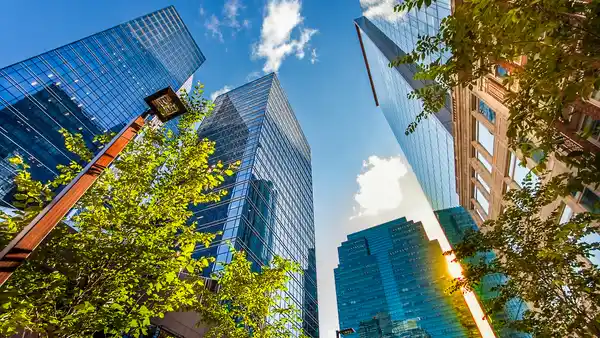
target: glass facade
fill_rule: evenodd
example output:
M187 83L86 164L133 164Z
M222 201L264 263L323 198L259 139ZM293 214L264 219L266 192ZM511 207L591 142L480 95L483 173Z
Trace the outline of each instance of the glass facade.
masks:
M470 337L479 333L461 294L447 295L444 290L448 287L451 280L445 259L437 241L429 241L421 223L417 223L401 218L365 230L348 235L348 240L338 247L339 265L334 271L340 328L355 328L356 334L347 337L384 337L388 338L403 337Z
M375 25L396 45L404 52L411 52L417 44L419 36L429 35L433 35L437 33L442 19L450 15L451 11L451 0L440 0L431 2L431 5L420 10L414 9L402 15L393 16L389 15L380 15L380 11L375 10L371 12L370 7L377 7L374 1L361 1L361 5L364 15ZM432 60L424 60L428 63ZM440 52L439 56L444 57Z
M10 66L0 69L0 195L1 205L10 207L13 185L14 169L7 160L18 153L30 164L33 177L39 180L49 180L57 174L56 165L68 163L74 157L65 149L62 136L58 132L61 128L81 133L90 147L97 150L92 141L95 135L111 130L119 131L131 118L149 109L143 98L169 85L175 90L181 87L206 59L194 41L176 10L171 6L117 26Z
M435 211L436 216L451 246L453 246L461 242L465 234L469 229L477 231L479 230L468 211L462 207L456 207L447 209ZM475 291L480 300L485 303L497 295L493 288L505 282L507 278L500 274L495 274L484 277L483 281ZM521 318L527 307L525 303L517 299L513 299L507 303L503 314L500 314L491 318L491 325L500 320L513 319ZM507 329L500 329L494 328L500 332L496 332L497 336L501 338L529 338L530 335ZM494 258L494 253L489 252L479 254L486 259L490 260Z
M372 18L362 17L354 21L356 25L376 100L388 122L407 160L411 166L425 194L434 210L458 206L458 197L455 186L454 151L450 102L449 96L445 107L437 115L421 120L414 133L406 135L405 130L422 110L422 103L418 100L411 100L406 96L414 90L425 86L427 82L413 79L417 68L413 65L403 65L393 68L388 67L390 62L407 51L411 51L420 30L438 29L441 15L447 15L448 11L442 9L443 1L433 3L431 8L436 8L436 15L429 14L432 10L421 13L409 13L407 17L395 21L381 18Z
M210 248L197 248L196 256L215 256L218 262L228 262L231 258L229 242L238 250L244 249L256 270L270 262L275 254L293 260L300 264L305 273L294 275L289 287L288 296L302 312L304 333L312 337L318 337L318 315L316 273L315 238L313 212L311 161L311 150L276 75L272 73L222 95L215 99L215 112L203 121L198 130L200 135L216 142L216 150L210 161L220 160L227 164L240 159L241 166L234 176L226 178L225 183L228 193L220 202L199 207L194 211L199 231L222 232ZM217 263L207 269L207 275L221 267Z

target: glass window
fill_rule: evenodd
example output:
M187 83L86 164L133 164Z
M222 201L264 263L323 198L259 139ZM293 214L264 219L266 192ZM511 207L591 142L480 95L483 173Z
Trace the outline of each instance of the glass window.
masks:
M496 114L495 111L490 108L483 100L479 100L479 112L483 115L492 123L494 123Z
M488 153L493 156L494 144L494 135L479 121L477 121L477 140L479 144L481 144Z
M581 127L580 125L580 130L584 135L588 137L588 140L596 144L600 144L600 120L596 120L586 115L582 120Z
M474 192L475 199L480 205L482 207L486 214L489 214L489 202L476 185Z
M580 203L583 206L590 211L596 213L600 213L600 197L595 193L587 188L585 188L581 196Z
M535 184L539 181L539 177L532 171L526 167L524 167L514 153L510 151L509 175L521 188L525 179L529 174L531 177L532 183Z
M559 224L564 224L570 221L574 214L573 210L567 205L563 203L564 207L560 217ZM586 236L581 239L581 242L592 244L600 242L600 234L594 233ZM600 251L594 250L591 257L589 258L592 263L597 266L600 266ZM583 195L582 197L582 205L583 203ZM585 196L585 190L584 193Z
M499 65L496 66L496 72L495 70L496 77L500 77L500 78L504 77L508 75L508 71L503 67Z
M478 159L488 171L489 172L491 173L492 171L492 166L482 154L478 152L476 152L476 155Z
M487 216L481 213L482 212L478 209L480 208L474 208L475 211L481 219L485 221L487 218Z
M482 185L487 192L488 194L492 191L491 190L489 186L482 177L478 174L476 174L476 178L478 182Z
M563 203L564 205L564 206L559 222L559 224L564 224L566 223L572 218L573 214L573 210L567 205Z

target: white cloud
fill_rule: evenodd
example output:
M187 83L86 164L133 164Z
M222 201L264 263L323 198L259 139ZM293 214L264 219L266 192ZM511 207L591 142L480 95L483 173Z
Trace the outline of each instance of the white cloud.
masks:
M388 21L394 21L402 17L403 14L394 11L394 6L400 3L396 0L360 0L360 3L363 9L363 15L371 19L379 18L384 19Z
M260 42L254 46L253 51L254 57L267 59L262 70L266 73L276 71L280 68L282 62L288 55L295 54L297 58L302 59L305 55L304 51L308 44L312 36L318 32L316 29L301 27L304 20L300 13L301 9L301 4L299 0L270 0L267 6L267 12L262 25ZM300 37L296 39L292 38L292 34L296 27L300 32Z
M222 17L217 17L214 13L206 20L204 25L208 32L210 32L213 37L217 38L220 42L224 42L223 33L223 28L232 28L231 36L235 36L236 32L242 29L249 29L251 26L251 22L247 19L243 19L241 24L238 18L241 10L245 8L245 7L240 0L226 0L222 10ZM200 10L200 17L206 17L207 15L206 10L201 7Z
M353 197L358 204L360 210L355 210L355 215L350 219L365 215L374 216L381 212L398 208L401 204L403 197L400 181L408 172L407 167L402 161L400 157L382 158L375 156L370 156L367 161L363 162L363 173L359 174L356 180L360 189Z
M259 71L254 71L250 73L249 73L246 78L246 82L250 82L254 80L259 78L261 74Z
M318 60L318 56L316 50L316 48L313 48L311 52L311 56L310 60L311 64L315 64Z
M210 99L213 101L219 96L232 90L233 88L227 85L222 88L212 93L211 92Z
M218 38L220 42L224 42L223 37L223 35L220 29L221 23L219 19L213 14L205 23L204 25L206 29L210 32L211 32L212 36Z
M244 7L239 0L227 0L224 5L223 12L226 18L226 23L229 27L236 28L240 28L240 24L237 19L238 13L239 15L239 10Z

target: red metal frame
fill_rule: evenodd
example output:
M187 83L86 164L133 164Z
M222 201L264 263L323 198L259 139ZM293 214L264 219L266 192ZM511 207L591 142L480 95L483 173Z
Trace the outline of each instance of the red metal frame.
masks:
M82 171L77 177L54 198L52 202L41 211L39 215L14 238L0 253L0 287L12 274L30 255L93 184L106 167L107 168L136 135L145 123L145 119L148 115L149 111L140 116L136 117L125 127L120 132Z

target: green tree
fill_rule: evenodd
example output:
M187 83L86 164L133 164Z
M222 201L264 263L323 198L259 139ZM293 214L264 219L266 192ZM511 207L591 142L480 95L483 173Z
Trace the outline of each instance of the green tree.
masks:
M509 125L507 133L511 148L520 150L529 158L534 152L553 153L562 161L579 169L579 175L573 184L580 182L588 184L600 182L600 159L588 153L577 151L562 153L555 152L564 144L564 137L555 128L556 124L567 121L571 114L569 108L589 98L594 90L600 89L600 1L544 0L466 0L455 2L452 15L443 19L437 35L420 37L414 50L390 64L415 63L420 66L416 78L430 80L430 84L409 94L410 98L423 100L423 110L407 128L407 134L415 130L422 119L438 112L443 106L447 94L456 87L473 87L478 79L491 72L496 64L510 68L510 73L504 81L505 88L512 88L504 103L509 108ZM431 4L433 0L405 0L393 9L400 12L423 8ZM526 56L527 63L522 66L512 64L514 59ZM542 170L547 157L539 164Z
M195 222L189 222L191 205L218 201L227 192L219 188L225 176L232 175L238 164L209 163L209 156L214 153L215 143L205 139L200 139L194 125L213 110L213 104L201 97L203 90L199 84L192 95L182 95L189 111L179 119L176 133L163 127L155 128L147 126L141 130L142 137L129 144L112 167L106 169L76 206L77 214L67 221L76 231L63 224L57 227L49 237L0 289L0 335L8 335L22 331L32 331L48 337L84 337L100 331L110 335L130 334L137 336L146 331L152 317L161 317L167 311L196 307L205 285L199 274L213 259L208 257L195 259L191 256L197 246L209 246L215 235L197 232ZM67 184L83 167L77 162L59 166L60 175L54 180L44 183L33 180L29 172L29 167L19 156L10 161L16 167L17 205L20 209L9 214L0 212L0 245L4 245L20 230L53 198L55 188ZM81 135L73 135L63 130L67 148L87 163L93 155L86 147ZM97 141L108 140L111 136L102 136ZM183 272L188 278L179 278Z
M594 151L574 151L565 147L565 138L556 127L570 119L573 110L600 88L600 1L544 0L466 0L455 2L452 15L442 20L438 33L432 36L420 36L414 50L390 63L390 67L404 63L417 64L416 78L426 80L428 85L409 94L409 98L423 100L423 110L406 129L407 135L415 131L422 119L438 112L443 106L449 92L458 88L473 88L479 79L492 72L497 65L510 70L502 83L508 92L503 103L509 110L509 124L507 133L510 148L518 150L526 157L533 157L534 153L545 155L534 170L542 175L551 155L572 168L576 174L561 174L544 185L534 185L530 182L521 190L511 190L507 195L507 205L498 219L485 222L481 232L470 233L456 249L457 255L466 270L465 278L455 281L454 292L462 286L475 287L489 274L500 273L508 277L506 284L498 287L499 296L491 301L488 311L496 314L514 297L524 300L530 308L523 320L505 323L514 328L542 337L587 336L598 335L598 268L586 261L599 244L586 244L580 240L586 235L598 232L598 213L584 213L577 215L567 224L559 224L560 209L553 210L549 217L540 217L542 211L552 210L557 199L588 184L597 187L600 182L600 159ZM405 0L393 9L399 12L423 9L436 0ZM481 252L496 252L497 258L486 264ZM514 64L514 60L523 57L528 61L524 65Z
M530 333L537 337L565 337L569 336L596 337L600 335L600 270L588 261L595 250L600 250L600 243L587 243L583 238L600 231L600 215L591 213L578 214L565 224L559 224L561 208L556 206L545 219L539 216L543 208L551 208L561 191L551 184L533 184L529 178L522 189L510 190L506 195L508 203L504 211L497 219L486 221L480 231L471 231L466 234L463 242L454 247L454 252L465 270L464 277L454 281L451 291L458 291L462 286L471 291L479 286L486 275L501 274L507 277L506 282L492 289L498 294L485 305L489 315L500 313L511 299L521 299L528 303L529 307L522 320L514 320L503 323L510 328ZM480 252L495 252L493 259L483 257Z
M203 295L204 302L196 309L205 323L212 326L206 337L252 338L285 338L292 337L299 333L302 338L301 329L297 329L297 324L301 322L299 311L285 294L292 274L302 272L298 264L276 256L270 266L263 267L260 273L252 271L252 263L247 260L244 252L235 252L231 263L226 265L215 276L219 283L219 291L215 293L208 292Z

